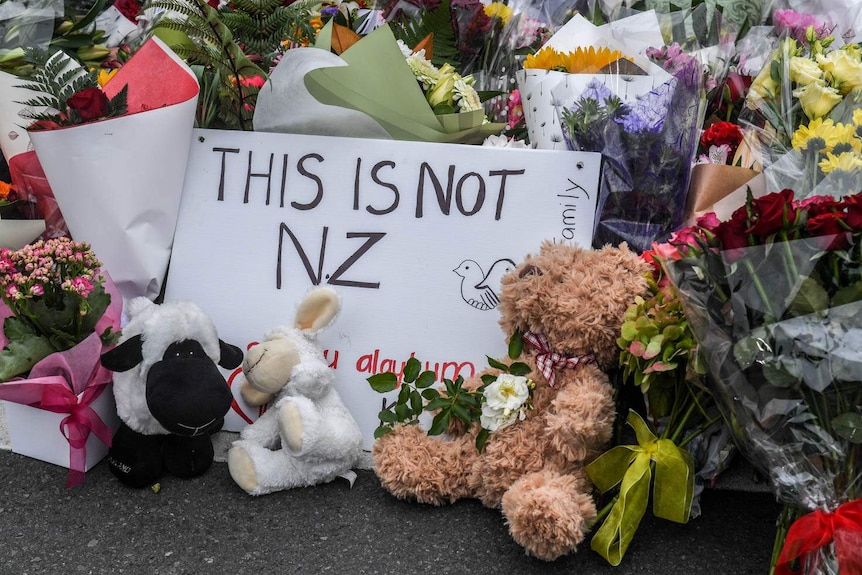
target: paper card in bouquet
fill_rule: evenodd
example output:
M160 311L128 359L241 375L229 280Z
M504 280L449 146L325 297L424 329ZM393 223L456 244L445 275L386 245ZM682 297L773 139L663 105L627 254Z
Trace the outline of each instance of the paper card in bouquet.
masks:
M486 147L234 131L195 130L166 289L166 299L192 299L212 317L223 340L242 347L261 340L268 331L291 322L296 304L313 285L329 285L340 292L343 302L341 316L319 339L336 374L336 387L356 419L370 448L382 400L365 380L376 372L399 371L413 353L441 378L469 377L487 365L486 355L502 355L507 348L496 308L501 276L546 240L591 245L600 162L597 153L504 149ZM239 400L226 420L226 429L239 430L259 413Z

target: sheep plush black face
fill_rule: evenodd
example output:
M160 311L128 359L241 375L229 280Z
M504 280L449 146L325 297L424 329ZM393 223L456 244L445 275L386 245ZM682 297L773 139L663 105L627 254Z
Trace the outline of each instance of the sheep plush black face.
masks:
M218 368L233 369L242 362L243 350L219 340L213 322L192 302L173 302L157 305L143 297L130 301L128 312L130 320L123 330L121 341L115 348L102 355L102 365L114 372L114 393L121 425L114 437L108 460L114 474L127 485L141 487L151 484L165 471L180 477L191 477L202 474L213 461L213 449L209 434L220 429L233 399L229 386Z
M233 397L221 373L205 353L200 343L192 339L170 344L162 359L151 367L147 376L146 393L147 404L152 415L170 432L185 436L194 436L217 430L223 422L223 418L229 409Z

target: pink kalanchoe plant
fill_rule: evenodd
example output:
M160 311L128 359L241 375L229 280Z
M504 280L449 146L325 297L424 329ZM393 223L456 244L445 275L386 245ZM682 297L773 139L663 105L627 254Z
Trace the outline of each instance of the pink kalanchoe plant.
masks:
M13 313L3 322L3 337L9 342L0 352L0 382L25 373L40 360L52 353L72 348L94 332L97 323L109 305L112 297L104 289L105 278L99 271L101 264L87 243L76 243L67 237L42 240L16 251L8 249L0 250L0 297ZM110 329L99 335L104 339L113 337Z

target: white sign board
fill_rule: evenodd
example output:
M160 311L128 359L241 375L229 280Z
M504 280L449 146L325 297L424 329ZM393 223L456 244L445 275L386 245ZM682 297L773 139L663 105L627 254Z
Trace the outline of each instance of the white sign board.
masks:
M355 417L370 447L384 397L372 390L366 380L372 373L399 371L412 354L443 378L468 377L487 367L486 355L505 355L506 337L498 325L497 294L501 274L537 250L543 240L591 244L601 154L563 151L548 151L234 131L195 130L189 160L166 291L166 300L188 299L197 303L214 321L222 340L243 347L261 340L271 328L291 324L297 303L315 285L329 285L341 293L342 313L319 339L337 375L337 389ZM235 385L236 404L226 420L225 429L238 430L260 413L242 403ZM229 376L232 384L242 380L238 370Z

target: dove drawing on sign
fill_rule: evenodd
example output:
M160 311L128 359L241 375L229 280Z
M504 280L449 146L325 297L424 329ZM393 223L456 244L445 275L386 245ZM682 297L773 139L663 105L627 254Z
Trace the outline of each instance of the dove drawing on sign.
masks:
M495 261L486 273L476 261L468 259L461 262L453 271L461 277L461 297L466 303L475 308L482 311L495 308L499 302L498 292L502 276L515 268L515 263L511 259L502 258Z

